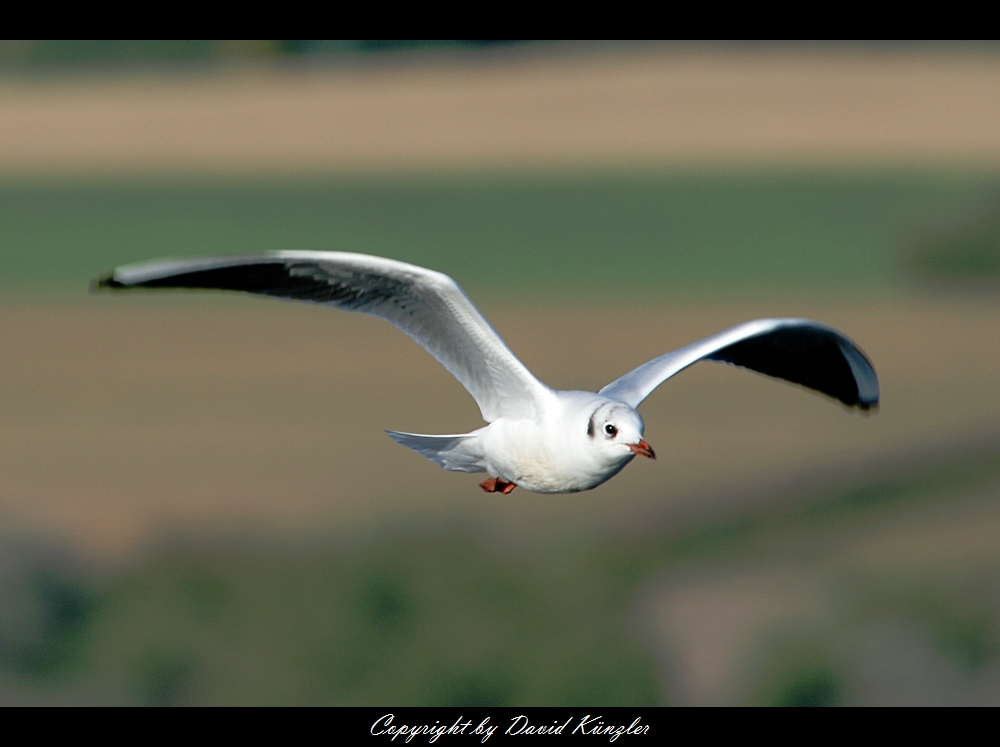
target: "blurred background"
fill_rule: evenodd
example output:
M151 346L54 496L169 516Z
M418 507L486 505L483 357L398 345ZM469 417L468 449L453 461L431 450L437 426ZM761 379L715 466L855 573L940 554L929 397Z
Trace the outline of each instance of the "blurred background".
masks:
M0 651L0 704L787 705L1000 703L1000 49L996 44L756 44L313 41L0 41ZM811 317L840 328L864 349L880 374L883 397L880 412L864 417L810 391L735 368L703 362L666 383L641 406L659 460L634 464L596 491L565 496L483 494L477 476L449 473L387 439L382 429L453 434L481 426L475 402L428 354L383 321L321 308L220 293L88 294L88 281L119 264L160 257L250 253L279 248L373 253L430 267L455 276L531 370L553 387L595 390L649 358L761 315Z

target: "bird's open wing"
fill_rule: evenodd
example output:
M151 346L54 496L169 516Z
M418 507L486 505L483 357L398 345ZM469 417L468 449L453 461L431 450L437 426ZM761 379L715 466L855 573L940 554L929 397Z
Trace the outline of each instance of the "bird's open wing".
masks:
M837 399L849 406L867 410L878 405L879 389L877 376L870 362L853 342L835 330L814 321L799 319L763 319L745 323L649 361L603 388L601 394L636 407L661 383L685 368L702 359L723 361L812 388Z
M168 259L123 266L96 281L99 288L191 288L233 290L317 303L378 316L394 324L434 356L475 398L487 422L502 416L531 417L538 397L548 389L521 363L454 280L443 274L397 261L360 254L330 252L284 251L264 255L195 259Z

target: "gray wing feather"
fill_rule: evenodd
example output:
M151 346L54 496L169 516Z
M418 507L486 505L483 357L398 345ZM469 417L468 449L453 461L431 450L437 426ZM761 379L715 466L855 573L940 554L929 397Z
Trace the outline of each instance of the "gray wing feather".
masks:
M392 323L421 345L461 382L477 402L488 423L500 416L531 417L537 398L548 389L521 363L458 285L446 275L409 264L368 255L334 252L283 251L260 255L187 260L179 259L161 260L120 267L96 282L99 288L196 288L234 290L310 302L377 316Z
M661 383L699 360L708 359L730 363L812 388L837 399L849 406L868 410L878 405L879 385L873 365L854 343L836 330L814 321L802 319L763 319L745 323L649 361L603 388L601 394L636 407Z
M436 435L413 434L388 430L387 434L397 442L412 449L450 471L471 472L486 472L483 456L478 448L478 436L474 434Z

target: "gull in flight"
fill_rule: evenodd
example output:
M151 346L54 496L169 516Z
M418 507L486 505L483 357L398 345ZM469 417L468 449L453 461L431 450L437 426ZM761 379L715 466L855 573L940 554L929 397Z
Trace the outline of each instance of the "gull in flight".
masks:
M261 255L195 259L167 259L122 266L95 281L98 289L181 288L232 290L315 303L377 316L400 328L439 361L466 388L478 404L487 426L465 434L429 435L387 431L390 437L450 471L488 473L481 487L488 492L510 493L517 485L539 493L566 493L592 489L614 476L637 455L655 459L653 448L643 439L644 420L635 408L661 383L701 359L726 362L814 389L864 412L878 405L879 384L871 363L853 342L829 326L805 319L764 319L749 321L649 361L595 392L554 390L537 379L515 355L455 281L441 273L394 260L353 253L305 251L281 251Z

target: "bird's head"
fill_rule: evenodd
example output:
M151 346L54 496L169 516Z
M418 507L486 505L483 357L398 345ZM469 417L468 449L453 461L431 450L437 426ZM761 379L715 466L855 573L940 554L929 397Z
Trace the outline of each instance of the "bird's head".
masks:
M592 448L596 450L609 462L627 462L633 455L637 454L650 458L655 458L655 454L651 446L643 439L644 423L640 414L634 409L623 403L610 401L602 404L591 415L587 427L587 436Z

